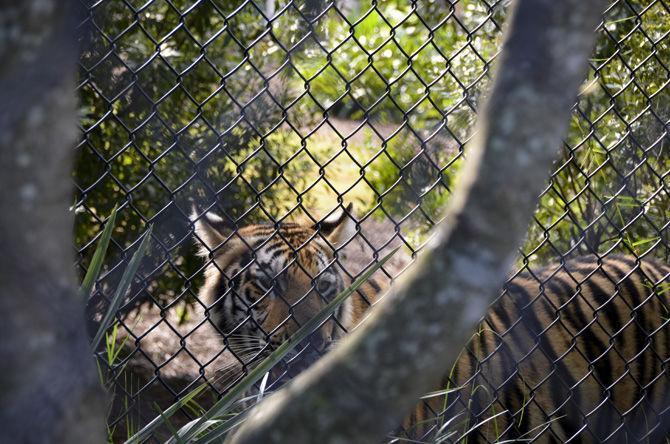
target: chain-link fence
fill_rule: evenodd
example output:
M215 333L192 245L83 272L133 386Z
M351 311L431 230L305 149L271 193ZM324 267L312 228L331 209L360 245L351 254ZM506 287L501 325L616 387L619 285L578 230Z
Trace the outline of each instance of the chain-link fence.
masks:
M338 1L102 0L85 3L86 14L79 27L82 45L78 90L81 100L81 140L76 149L75 244L82 273L86 270L104 221L116 204L120 208L105 271L88 304L92 330L106 307L120 275L148 225L154 226L151 252L117 314L98 359L103 380L115 394L108 418L110 437L118 441L134 433L158 413L204 381L208 388L179 411L174 424L196 416L224 393L258 360L258 353L236 353L233 340L212 321L213 303L198 296L213 256L197 257L203 236L194 236L194 220L205 220L207 211L220 215L227 234L216 250L224 251L243 227L264 222L275 229L299 220L311 226L352 201L357 235L338 254L343 274L352 279L396 245L402 248L379 274L380 281L396 277L416 258L450 197L452 184L467 150L478 105L490 79L509 2L501 0L393 1ZM517 268L528 271L586 254L618 252L670 261L670 211L668 137L670 118L670 2L645 0L613 1L604 14L588 75L575 108L561 158L543 194ZM255 392L272 389L277 376ZM292 373L285 362L281 373ZM247 263L258 262L252 253Z

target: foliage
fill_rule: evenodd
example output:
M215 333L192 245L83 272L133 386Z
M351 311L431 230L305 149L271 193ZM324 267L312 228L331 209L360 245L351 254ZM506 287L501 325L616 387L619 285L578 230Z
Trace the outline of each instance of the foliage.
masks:
M228 2L206 2L186 13L191 2L181 0L175 2L155 1L141 6L136 16L124 2L100 2L92 11L92 18L82 30L83 50L80 89L83 139L78 149L74 178L78 188L76 208L75 241L82 252L81 265L85 268L91 253L90 245L98 233L99 216L119 202L119 224L115 230L111 252L118 261L124 259L147 223L153 222L162 244L145 267L144 274L157 277L148 288L134 289L134 299L166 304L178 297L192 295L188 279L195 276L199 267L191 242L186 241L191 200L202 200L209 204L216 201L215 193L225 186L224 207L235 217L255 201L254 187L262 190L280 167L268 156L248 156L259 151L259 143L265 144L260 153L277 151L275 135L266 139L269 128L264 128L279 111L266 106L266 100L250 100L262 86L262 80L254 71L274 62L267 47L250 62L244 63L245 51L240 45L257 39L264 29L251 7L236 13L234 18L226 21L223 17L233 11ZM101 290L113 288L118 276L118 267L109 267ZM237 122L242 109L246 120ZM266 216L257 214L250 217L258 219Z
M570 130L564 149L564 154L542 199L524 251L533 259L550 260L558 255L603 252L613 249L640 255L650 251L666 260L670 258L668 223L670 219L670 196L667 180L670 163L666 125L670 118L670 92L667 87L669 71L666 64L670 56L670 13L661 2L637 1L617 2L609 11L591 61L591 70L570 125Z
M372 199L363 208L380 208L376 214L381 218L390 217L398 224L408 215L410 222L404 230L426 233L439 218L449 193L450 178L457 169L463 146L468 139L475 114L474 110L486 85L491 62L497 52L499 32L504 17L501 5L491 7L479 1L464 1L450 7L438 2L429 2L416 5L405 2L389 2L358 11L346 18L332 9L316 30L318 44L302 53L297 59L296 67L300 75L309 85L314 99L330 115L363 121L369 124L370 131L364 131L368 144L377 148L378 153L362 164ZM385 126L388 136L378 134Z
M333 10L316 30L319 44L303 53L297 65L298 72L310 85L316 100L326 109L333 107L330 113L341 117L399 122L406 120L418 130L440 122L448 115L460 124L454 125L454 131L462 130L472 116L465 102L475 103L481 92L481 85L476 85L489 70L489 64L497 52L497 38L502 20L501 7L494 10L497 14L494 20L489 20L491 8L478 1L465 0L456 7L447 7L437 2L415 5L405 2L392 2L359 12L349 21ZM448 19L458 13L460 20Z
M313 218L331 210L338 199L359 201L359 208L395 218L406 230L424 233L438 218L449 191L450 179L475 115L474 111L497 46L503 9L468 0L448 9L436 1L414 6L404 2L386 2L370 9L351 10L345 17L333 7L310 29L307 10L293 5L273 19L271 29L257 6L250 2L201 2L157 0L149 3L97 2L81 29L83 48L80 75L82 141L78 147L74 179L77 184L75 238L83 271L88 267L101 216L119 204L119 222L109 251L118 263L126 258L147 223L153 223L161 244L141 271L150 278L146 287L135 288L126 309L148 299L165 307L178 298L191 298L201 279L193 245L188 241L190 202L225 213L231 218L243 217L237 225L309 214ZM320 121L322 115L363 120L366 124L348 134ZM102 293L108 293L120 277L119 266L111 266L103 276Z

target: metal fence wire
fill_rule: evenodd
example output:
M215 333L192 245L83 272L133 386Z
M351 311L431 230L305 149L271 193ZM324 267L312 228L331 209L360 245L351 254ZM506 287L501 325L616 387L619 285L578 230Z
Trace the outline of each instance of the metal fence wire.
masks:
M81 140L76 147L75 240L79 270L84 274L108 214L118 204L118 217L104 271L89 302L90 326L94 330L124 269L148 226L153 225L152 246L97 355L101 377L113 396L108 419L110 440L122 441L202 382L208 388L172 417L175 427L200 414L252 368L260 353L236 351L235 340L212 321L213 303L199 296L212 255L197 257L203 239L194 235L194 219L205 220L207 211L220 215L230 237L217 250L224 251L246 226L265 222L272 230L298 220L313 224L353 202L350 215L357 220L355 236L337 252L342 273L354 278L396 245L401 250L378 274L381 280L398 277L420 252L451 194L453 179L467 153L476 111L491 77L509 2L500 0L390 1L195 0L102 0L82 2L84 14L78 28L82 49L79 78ZM592 253L620 253L669 261L670 212L668 134L670 119L670 2L663 0L613 0L603 15L588 75L574 109L562 155L542 195L527 241L520 251L516 269L534 274L543 266ZM246 408L292 373L288 358L237 407ZM258 249L251 245L245 267L253 266ZM156 431L151 441L169 437L168 429ZM248 306L246 322L260 323ZM496 391L488 394L494 400L505 395ZM651 336L639 339L649 347ZM297 257L304 244L292 250Z

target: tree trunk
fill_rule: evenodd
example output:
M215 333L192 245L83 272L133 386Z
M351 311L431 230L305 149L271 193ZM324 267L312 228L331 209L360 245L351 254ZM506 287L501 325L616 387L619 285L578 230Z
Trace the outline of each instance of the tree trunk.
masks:
M470 148L458 190L451 200L446 220L411 272L404 276L375 308L371 317L336 349L282 390L259 405L236 434L228 439L228 443L321 443L376 442L397 426L422 394L437 387L439 380L452 365L490 302L497 296L527 229L544 183L566 130L571 108L586 72L587 60L595 38L594 30L605 6L603 1L565 0L519 0L516 4L499 63L499 71L488 102L479 120L477 135Z
M0 428L4 442L21 443L102 442L104 434L104 409L84 326L84 302L77 297L72 246L72 213L67 210L72 201L70 156L76 135L75 71L77 55L74 31L76 25L73 2L57 2L52 0L5 2L0 9L3 37L0 41L0 76L2 109L0 113L0 199L0 310L2 314L0 356Z

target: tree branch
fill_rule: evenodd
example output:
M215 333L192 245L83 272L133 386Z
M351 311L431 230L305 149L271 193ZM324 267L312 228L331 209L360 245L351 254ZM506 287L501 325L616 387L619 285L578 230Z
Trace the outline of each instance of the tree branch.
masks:
M497 295L525 233L551 165L566 130L571 108L586 71L587 61L595 36L594 31L605 5L604 1L564 0L519 0L516 6L501 56L498 74L487 105L479 121L477 135L468 152L468 160L461 177L460 186L450 203L446 220L411 272L398 282L378 305L369 319L335 350L285 388L259 405L236 434L228 439L228 443L315 443L376 442L399 424L421 394L437 387L440 378L451 366L490 302Z
M6 442L37 443L66 442L99 442L103 441L104 417L100 386L95 374L84 324L84 302L77 297L72 254L72 218L68 210L72 197L70 177L72 145L76 135L76 103L74 94L76 57L74 2L27 1L5 2L0 9L4 36L0 41L0 104L0 243L0 310L2 314L0 356L0 428Z

